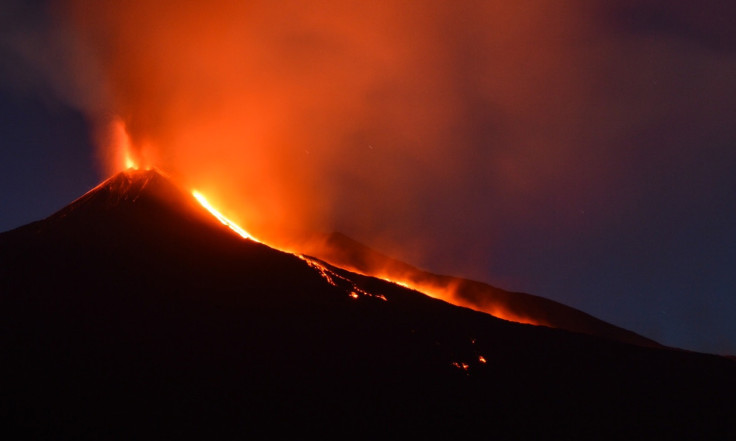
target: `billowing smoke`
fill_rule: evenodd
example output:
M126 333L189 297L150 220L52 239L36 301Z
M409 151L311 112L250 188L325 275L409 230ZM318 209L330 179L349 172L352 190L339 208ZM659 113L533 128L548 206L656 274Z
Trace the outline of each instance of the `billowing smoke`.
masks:
M600 117L590 103L592 73L582 58L598 55L602 43L593 21L597 10L574 1L551 4L492 2L464 2L260 1L140 1L108 2L71 1L65 11L72 34L83 49L78 71L99 73L99 103L94 103L94 121L122 118L130 134L138 163L160 167L206 192L256 235L274 240L306 230L344 229L359 237L402 242L402 248L424 246L438 235L461 235L497 217L522 217L551 200L566 199L581 178L587 187L600 185L588 176L571 176L570 163L584 161L589 154L579 148L591 136L586 119Z
M688 225L670 222L685 208L686 191L707 198L713 188L731 183L695 161L694 144L704 163L733 164L733 155L723 147L732 141L734 82L736 37L727 16L735 11L724 2L644 1L583 0L541 1L356 1L344 0L274 1L67 0L56 3L53 10L70 51L72 91L85 91L79 101L103 136L112 121L124 121L139 163L159 167L208 195L209 199L253 234L273 243L287 243L310 232L339 230L418 265L499 282L503 286L551 296L606 318L607 304L561 293L590 291L591 279L572 281L583 273L601 277L587 266L606 269L631 281L595 285L600 295L612 300L657 277L640 260L664 273L680 273L670 255L686 255L673 244ZM626 324L655 338L662 336L655 324L634 318ZM103 148L111 171L119 166L108 146ZM642 217L655 224L640 228ZM695 189L681 183L699 181ZM704 203L704 217L712 214Z

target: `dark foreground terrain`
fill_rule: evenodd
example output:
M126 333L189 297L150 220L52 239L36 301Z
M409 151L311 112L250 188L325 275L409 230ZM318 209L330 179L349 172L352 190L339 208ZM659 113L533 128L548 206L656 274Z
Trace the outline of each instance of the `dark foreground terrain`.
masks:
M656 347L644 347L558 329L510 323L479 312L453 306L396 285L325 266L237 237L195 205L192 199L155 172L127 172L116 176L50 218L0 235L0 430L2 439L150 439L275 437L293 435L301 440L310 435L345 439L407 436L449 439L457 435L479 435L485 439L733 439L736 434L736 362L729 358Z

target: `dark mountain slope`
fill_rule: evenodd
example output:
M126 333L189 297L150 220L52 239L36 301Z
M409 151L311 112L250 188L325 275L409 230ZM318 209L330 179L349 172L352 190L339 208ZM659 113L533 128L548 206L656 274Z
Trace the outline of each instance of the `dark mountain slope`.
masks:
M0 235L0 412L4 439L124 439L241 438L249 434L272 438L288 435L354 438L482 435L489 438L615 438L653 436L668 438L722 438L734 434L731 418L736 410L736 362L722 357L624 344L556 329L510 323L468 309L456 307L391 284L296 257L235 236L193 203L191 198L155 172L127 172L114 177L50 218Z
M524 293L507 291L484 283L450 276L433 274L382 254L340 233L334 233L305 244L305 250L335 265L365 274L381 274L393 280L404 280L415 286L426 286L452 293L452 302L477 310L491 313L497 309L523 320L556 328L579 332L622 342L652 347L662 346L654 341L627 330L605 322L576 309L542 297Z

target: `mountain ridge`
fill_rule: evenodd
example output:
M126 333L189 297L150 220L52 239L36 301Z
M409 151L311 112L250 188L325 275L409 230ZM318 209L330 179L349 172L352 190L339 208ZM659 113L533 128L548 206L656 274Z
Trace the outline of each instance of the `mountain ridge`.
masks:
M195 205L181 206L149 181L138 197L120 197L119 187L101 187L83 197L73 210L0 235L0 420L3 435L26 434L25 438L130 439L319 436L326 438L374 438L380 436L468 436L483 433L500 439L597 438L616 439L659 435L674 439L726 437L735 434L730 420L736 409L736 362L725 357L633 345L558 329L514 323L428 297L413 290L286 253L239 237Z
M449 276L433 274L385 255L341 233L333 233L321 239L323 245L315 247L307 243L302 251L336 267L370 276L384 272L392 281L404 275L416 286L440 287L453 293L454 299L443 298L444 301L484 312L495 305L522 317L526 317L542 325L595 335L617 341L645 346L658 347L658 343L634 333L602 321L575 309L542 297L524 293L511 292L480 282ZM66 217L83 215L87 206L98 211L101 206L120 215L141 204L134 204L139 198L143 198L142 205L160 204L172 209L180 216L197 219L207 224L218 224L191 196L159 170L140 170L130 169L114 175L46 219L45 226L63 222ZM119 210L121 204L125 205L125 209ZM99 219L98 223L104 223L105 219Z
M316 240L317 244L307 244L305 249L333 265L364 274L383 274L391 280L405 280L413 284L452 293L452 299L445 299L449 302L494 315L493 308L499 308L506 312L541 325L594 335L617 341L651 347L662 347L659 343L633 332L600 320L587 313L546 298L526 293L508 291L483 282L444 275L440 275L419 269L411 265L383 254L341 233L332 233Z

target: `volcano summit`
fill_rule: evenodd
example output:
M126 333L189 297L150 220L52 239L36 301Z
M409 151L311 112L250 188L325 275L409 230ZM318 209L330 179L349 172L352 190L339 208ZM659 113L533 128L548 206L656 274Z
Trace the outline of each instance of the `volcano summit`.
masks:
M285 253L237 235L209 214L192 196L155 171L130 171L117 174L49 218L0 234L0 305L1 409L3 437L97 439L275 437L289 435L352 438L407 435L441 437L478 434L494 438L636 438L641 437L723 439L735 435L731 417L736 413L736 364L732 359L665 348L621 329L626 338L574 329L563 329L515 323L441 301L395 284L341 269L316 258Z

